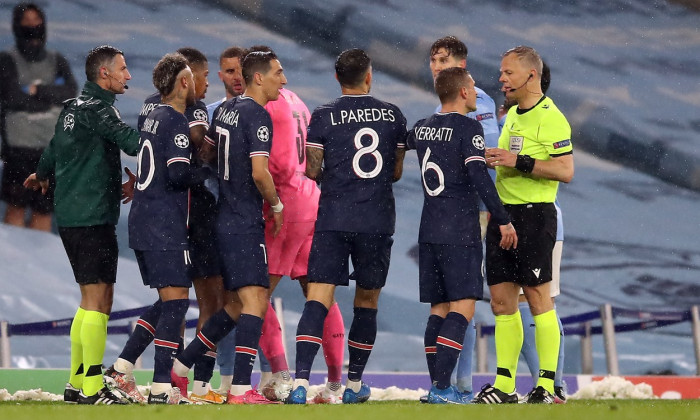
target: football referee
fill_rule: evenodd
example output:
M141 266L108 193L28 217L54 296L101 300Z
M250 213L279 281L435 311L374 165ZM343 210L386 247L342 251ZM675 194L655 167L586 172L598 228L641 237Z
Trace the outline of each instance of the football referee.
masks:
M525 400L530 403L553 403L553 385L560 343L558 322L550 294L550 283L552 279L552 253L556 238L557 218L554 204L559 182L570 182L574 173L570 125L551 99L544 95L541 88L542 61L538 53L531 47L518 46L505 52L502 59L499 80L506 98L518 104L509 110L499 141L498 148L486 149L487 164L496 168L496 188L520 237L518 249L505 250L499 247L500 231L493 219L488 225L486 239L486 259L487 281L490 289L492 310L495 316L495 337L497 360L497 370L494 386L486 385L474 401L478 403L518 403L514 382L523 339L523 327L518 308L519 287L523 289L533 315L535 324L535 337L540 369L537 383Z
M24 182L25 187L46 193L49 175L54 173L56 182L54 207L59 233L81 292L81 302L73 320L70 333L71 347L71 372L64 394L65 402L83 404L119 404L124 402L103 385L102 364L107 334L107 323L112 305L118 258L118 249L115 228L118 221L122 194L120 149L133 157L138 153L139 133L124 123L113 105L117 94L123 94L131 77L122 52L112 46L100 46L88 53L85 66L87 80L79 97L66 102L56 124L52 140L41 156L36 173L30 175Z

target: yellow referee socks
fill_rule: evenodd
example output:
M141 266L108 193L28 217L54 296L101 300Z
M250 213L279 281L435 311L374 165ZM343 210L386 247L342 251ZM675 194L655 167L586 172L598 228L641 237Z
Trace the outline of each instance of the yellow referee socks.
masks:
M84 374L83 359L83 348L80 333L82 328L83 320L86 311L79 306L72 322L70 332L71 351L70 370L70 374L68 382L76 389L82 389Z
M539 377L537 382L537 386L541 386L552 394L554 394L554 378L557 367L560 343L560 330L555 310L552 310L545 313L534 316L535 328L535 337L536 347L539 358Z
M524 336L521 316L518 310L513 315L499 315L495 316L495 342L497 362L497 369L494 387L503 392L510 393L515 390L515 384L518 360L522 345Z
M95 394L103 387L102 364L106 344L108 315L95 311L85 311L80 336L82 342L83 352L83 361L85 373L82 388L84 396L91 396Z

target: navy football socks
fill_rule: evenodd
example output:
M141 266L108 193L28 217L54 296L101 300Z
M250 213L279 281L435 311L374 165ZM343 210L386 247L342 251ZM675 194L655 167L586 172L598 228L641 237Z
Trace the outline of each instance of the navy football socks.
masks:
M348 372L348 379L351 381L360 381L365 367L372 350L377 334L377 309L355 307L353 320L348 335L349 365Z
M311 300L306 302L303 312L298 325L296 336L296 368L295 379L309 379L313 361L322 343L323 329L325 319L329 311L321 302Z
M151 342L153 341L156 330L156 326L160 318L162 306L162 301L159 299L144 312L138 320L136 328L132 332L127 341L119 357L132 363L133 364L143 353Z
M427 322L424 337L424 343L426 360L431 382L435 379L436 347L437 338L445 318L443 318L437 315L430 315Z
M435 365L435 372L434 383L438 389L446 389L451 385L450 381L451 375L454 369L463 346L464 337L468 326L468 320L461 314L454 312L449 312L446 317L443 323L437 338L437 346Z
M262 330L263 319L254 315L246 314L241 314L236 329L236 349L234 365L234 375L232 385L247 385L251 384L251 375Z
M153 383L170 383L171 379L171 371L173 362L172 355L175 350L179 347L180 328L185 317L189 304L189 299L179 299L162 302L161 306L162 310L155 331L155 351Z

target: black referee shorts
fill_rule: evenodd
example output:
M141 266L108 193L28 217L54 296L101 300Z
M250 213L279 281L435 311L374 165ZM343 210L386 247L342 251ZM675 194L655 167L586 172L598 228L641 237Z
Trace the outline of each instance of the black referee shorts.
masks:
M491 219L487 227L486 242L486 264L487 282L489 286L507 282L513 282L523 286L535 286L552 281L552 252L556 239L557 221L556 210L553 203L533 203L520 205L505 205L518 236L518 249L503 250L499 245L501 236L498 224Z
M116 282L118 251L117 239L114 225L96 225L98 226L75 227L59 227L59 234L61 238L72 268L76 282L81 285L103 283L112 284Z

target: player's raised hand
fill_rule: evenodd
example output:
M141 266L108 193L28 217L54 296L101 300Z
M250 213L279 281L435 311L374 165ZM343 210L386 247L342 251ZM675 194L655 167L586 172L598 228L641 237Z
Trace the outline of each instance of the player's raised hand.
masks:
M500 243L501 248L506 249L516 249L518 240L517 234L511 222L506 225L500 225L499 227L502 237Z
M41 189L42 194L45 195L48 189L49 185L49 180L38 180L35 173L31 173L23 183L24 187L35 191Z
M122 203L126 204L133 200L134 193L134 188L136 180L136 176L131 171L128 167L124 167L125 172L129 178L127 181L122 184Z

